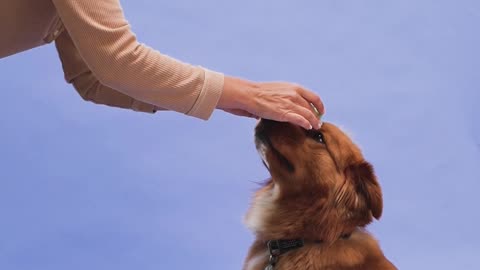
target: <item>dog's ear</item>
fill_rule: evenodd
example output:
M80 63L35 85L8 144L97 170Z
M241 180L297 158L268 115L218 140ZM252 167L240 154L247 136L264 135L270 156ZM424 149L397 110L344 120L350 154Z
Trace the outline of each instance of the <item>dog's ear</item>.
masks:
M366 200L367 206L370 210L373 216L378 220L382 214L383 208L383 202L382 193L381 189L374 172L373 167L370 163L366 161L350 166L346 169L348 174L352 179L358 192L363 195Z

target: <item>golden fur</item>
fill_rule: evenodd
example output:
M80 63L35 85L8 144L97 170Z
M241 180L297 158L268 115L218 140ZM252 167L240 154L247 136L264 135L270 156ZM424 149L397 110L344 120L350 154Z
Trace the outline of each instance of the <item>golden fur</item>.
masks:
M268 263L269 256L266 244L267 240L288 239L303 239L310 242L321 239L322 243L309 243L302 247L288 252L280 256L274 270L310 269L315 270L384 270L397 269L384 256L377 242L364 228L374 218L379 219L382 213L383 205L381 189L374 174L372 166L364 159L360 150L341 130L332 124L324 123L320 130L307 131L294 125L266 120L261 120L257 126L255 135L257 148L265 164L270 171L271 177L263 187L255 193L251 207L246 216L246 224L255 233L256 239L249 251L243 270L264 270ZM345 234L352 234L347 238L341 238Z

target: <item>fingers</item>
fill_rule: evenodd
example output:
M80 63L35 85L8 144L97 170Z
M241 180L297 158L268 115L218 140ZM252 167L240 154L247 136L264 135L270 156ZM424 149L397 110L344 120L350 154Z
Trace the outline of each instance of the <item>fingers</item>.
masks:
M307 130L308 130L312 129L312 125L302 116L298 114L292 112L285 114L285 121L291 123L295 124L302 127Z
M310 105L311 104L301 97L299 99L297 110L298 114L299 114L308 121L313 128L318 129L320 128L321 124L320 125L320 120L316 114L315 114Z
M298 106L297 110L299 115L306 121L308 122L308 126L302 126L307 129L312 129L313 126L316 129L320 128L319 120L318 119L313 112L309 109L303 108L305 107Z
M300 95L309 102L310 102L316 107L318 111L321 115L325 114L325 108L323 103L319 96L317 95L313 92L309 90L307 90L303 88L299 88L299 90L298 90Z

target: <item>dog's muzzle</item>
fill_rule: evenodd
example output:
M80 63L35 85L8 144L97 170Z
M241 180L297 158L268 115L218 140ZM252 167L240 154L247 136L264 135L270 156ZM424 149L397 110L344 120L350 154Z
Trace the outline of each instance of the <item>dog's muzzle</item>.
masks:
M267 152L271 146L270 143L270 142L267 137L263 134L261 134L257 133L255 137L255 143L257 151L262 160L263 163L268 170L270 170L270 166L266 157L267 153Z

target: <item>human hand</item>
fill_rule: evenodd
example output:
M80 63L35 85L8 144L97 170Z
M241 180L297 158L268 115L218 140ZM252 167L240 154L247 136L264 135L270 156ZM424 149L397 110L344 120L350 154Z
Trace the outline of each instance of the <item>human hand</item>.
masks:
M240 79L226 76L225 79L223 92L217 105L218 108L236 115L268 119L283 122L289 122L303 127L308 130L313 128L318 129L321 125L319 118L312 109L310 103L317 108L318 112L323 115L325 111L322 101L315 93L300 86L292 83L282 82L253 83Z

